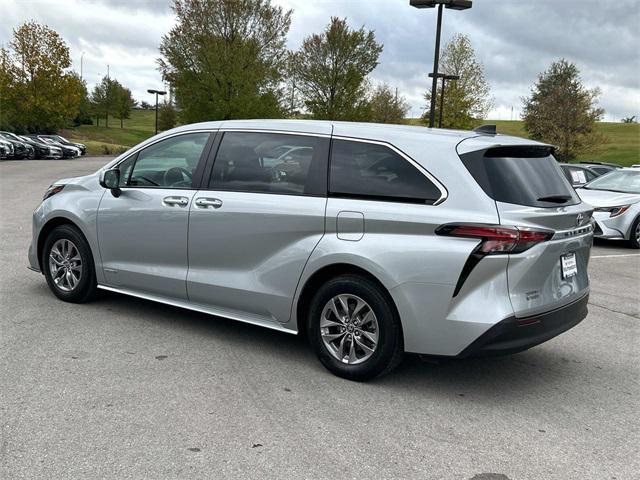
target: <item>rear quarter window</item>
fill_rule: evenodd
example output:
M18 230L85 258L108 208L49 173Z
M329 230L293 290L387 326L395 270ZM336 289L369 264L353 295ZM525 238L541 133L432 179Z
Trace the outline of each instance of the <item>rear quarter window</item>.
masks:
M442 197L442 193L436 185L419 170L406 159L387 146L374 143L335 139L332 144L330 170L330 192L333 196L388 201L433 204Z
M548 147L498 147L491 149L467 153L461 156L462 162L477 182L490 197L498 202L537 207L554 207L580 204L580 199L565 177L559 165Z

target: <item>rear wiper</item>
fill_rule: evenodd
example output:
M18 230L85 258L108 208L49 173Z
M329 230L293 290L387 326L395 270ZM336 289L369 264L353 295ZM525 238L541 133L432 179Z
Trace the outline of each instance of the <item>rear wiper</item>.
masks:
M557 203L565 203L572 199L572 196L568 195L549 195L551 196L546 196L538 198L537 201L543 201Z

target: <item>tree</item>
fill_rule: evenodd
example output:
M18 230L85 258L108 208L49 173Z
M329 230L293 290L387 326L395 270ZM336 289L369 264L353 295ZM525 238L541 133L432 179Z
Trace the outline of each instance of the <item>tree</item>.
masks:
M12 90L12 78L10 72L10 65L11 63L9 51L4 48L0 48L0 129L4 130L11 128L10 120L14 118L17 105L13 98L14 93Z
M159 106L158 113L158 127L160 131L168 130L175 127L177 123L177 113L175 108L171 102L164 102Z
M152 109L153 107L151 104L143 100L139 103L140 108L146 110Z
M95 85L93 92L92 90L91 100L97 120L96 124L99 125L99 118L101 114L105 116L105 125L108 129L108 123L109 115L112 114L116 111L117 99L119 92L122 87L117 81L106 76L104 76L99 84Z
M31 21L25 23L13 31L13 36L8 49L0 49L0 61L1 65L0 82L3 109L1 122L18 131L43 132L53 132L70 124L77 115L82 95L82 82L70 69L71 64L68 47L58 33L46 26Z
M393 92L388 84L381 84L374 91L369 102L370 110L370 121L378 123L403 123L404 120L410 108L404 97L397 97L397 91Z
M600 93L599 89L587 89L582 84L578 68L572 63L562 59L551 64L548 70L539 75L537 83L532 87L531 96L523 99L524 107L523 115L524 125L531 138L558 146L556 157L560 160L570 160L580 153L589 151L606 140L603 136L595 132L595 122L602 117L605 111L597 106L597 100Z
M286 75L283 92L283 98L284 108L288 117L295 117L301 114L303 103L300 93L296 69L298 58L297 52L289 52L287 57L286 68Z
M622 123L630 124L635 123L637 123L636 118L636 116L632 116L630 117L625 117L621 119Z
M114 113L119 119L121 128L123 128L123 120L130 118L131 109L136 105L136 101L133 98L130 90L116 81L115 97L114 102Z
M81 97L79 104L78 113L75 118L73 122L75 126L84 125L89 125L93 124L92 118L93 112L93 107L90 100L85 80L79 80L80 81Z
M296 70L298 85L306 106L314 118L340 120L357 120L367 117L367 76L378 64L378 58L384 46L376 42L374 32L362 28L355 30L350 29L345 19L333 17L323 33L306 36L297 55Z
M271 4L271 0L174 0L173 7L178 22L161 40L159 67L165 81L171 83L182 120L187 123L213 119L252 118L259 117L281 117L283 113L280 88L287 55L285 44L291 21L291 12Z
M441 56L439 72L448 75L455 75L461 77L456 81L448 81L445 86L445 90L442 127L447 128L470 129L477 125L488 113L491 107L490 88L485 78L483 65L477 61L474 50L468 37L462 34L456 34L446 45ZM437 120L440 114L441 80L438 80L435 116ZM430 105L431 97L431 89L424 95L428 105ZM429 116L429 109L423 116L423 122L428 124Z

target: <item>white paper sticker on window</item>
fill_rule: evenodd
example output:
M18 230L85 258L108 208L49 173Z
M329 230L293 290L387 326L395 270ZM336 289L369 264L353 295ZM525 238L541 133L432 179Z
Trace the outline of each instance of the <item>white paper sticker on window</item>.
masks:
M571 177L573 182L583 184L587 182L586 176L583 170L570 170Z

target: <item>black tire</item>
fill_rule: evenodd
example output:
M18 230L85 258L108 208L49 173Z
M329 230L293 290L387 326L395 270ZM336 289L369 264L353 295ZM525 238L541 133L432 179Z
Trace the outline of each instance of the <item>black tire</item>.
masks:
M640 225L640 216L636 219L632 225L630 233L630 237L627 243L628 243L629 247L636 249L640 249L640 234L638 233L638 229Z
M390 372L401 362L404 353L403 336L399 318L391 299L386 291L375 282L364 276L349 274L333 278L320 287L311 301L308 312L308 338L321 363L334 374L340 377L355 381L365 381ZM358 364L351 364L343 363L331 353L322 338L320 323L323 310L330 300L337 296L343 294L357 296L369 305L375 315L378 325L378 341L377 346L369 358Z
M75 226L69 225L61 225L52 230L46 239L44 244L41 261L41 265L48 285L52 292L60 299L67 302L76 303L84 303L90 301L95 297L97 290L97 284L93 259L90 247L81 232ZM71 241L76 247L82 262L80 271L81 275L79 281L71 291L65 291L56 284L53 278L49 260L52 248L57 241L65 239Z

